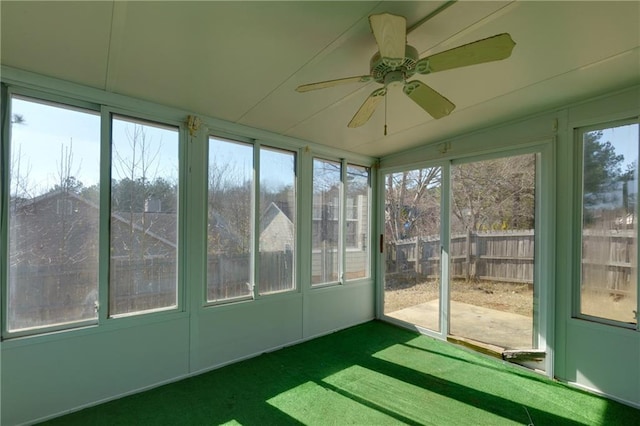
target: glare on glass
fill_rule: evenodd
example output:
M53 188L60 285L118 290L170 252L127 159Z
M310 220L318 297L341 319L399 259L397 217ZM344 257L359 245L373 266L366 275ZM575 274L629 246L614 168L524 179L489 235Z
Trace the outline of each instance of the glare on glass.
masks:
M11 98L11 128L9 174L8 260L9 268L7 294L7 328L11 333L30 329L65 325L97 319L99 203L99 191L100 115L92 112L15 96Z
M639 127L637 123L582 132L583 157L580 304L580 314L627 323L637 324L637 292L638 288L637 267L637 228L638 161Z

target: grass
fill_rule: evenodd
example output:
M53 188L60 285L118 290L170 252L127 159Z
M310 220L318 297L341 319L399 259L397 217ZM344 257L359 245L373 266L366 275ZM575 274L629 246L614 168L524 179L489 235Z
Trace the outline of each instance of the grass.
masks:
M48 425L288 425L393 425L398 424L421 425L529 425L607 425L638 424L640 411L554 382L532 372L378 321L368 323L184 380L77 412L49 421Z

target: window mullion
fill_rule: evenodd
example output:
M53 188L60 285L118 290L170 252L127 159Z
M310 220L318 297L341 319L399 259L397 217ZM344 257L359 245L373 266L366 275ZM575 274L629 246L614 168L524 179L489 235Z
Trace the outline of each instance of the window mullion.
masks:
M342 159L341 162L340 196L339 229L339 275L341 284L346 284L346 240L347 234L346 229L347 225L346 216L347 194L346 186L347 184L347 163L346 159Z
M98 319L99 323L103 323L108 317L109 313L109 279L110 257L110 238L111 170L111 112L107 108L103 107L101 111L100 164L100 194L99 239L98 302Z
M251 233L252 246L251 257L251 263L250 282L253 292L254 299L259 298L260 294L258 283L260 275L259 261L260 257L258 254L260 249L259 244L259 226L260 215L257 210L261 209L259 197L260 197L260 145L257 141L253 147L253 175L251 219L252 226Z

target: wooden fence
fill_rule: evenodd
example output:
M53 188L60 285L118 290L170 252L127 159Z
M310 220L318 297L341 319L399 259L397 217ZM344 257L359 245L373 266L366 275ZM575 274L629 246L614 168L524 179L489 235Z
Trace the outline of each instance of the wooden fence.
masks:
M21 265L11 267L9 297L12 308L9 312L8 324L10 329L20 329L92 318L96 318L95 303L97 296L98 270L80 263L63 265ZM110 312L121 313L174 306L177 302L176 258L155 258L151 259L112 259L110 273ZM250 273L250 257L247 253L230 256L213 256L209 258L207 268L207 290L208 300L218 300L252 295L252 290L248 284ZM260 276L258 286L261 295L294 289L294 277L293 252L260 252L259 257Z
M470 232L466 234L452 236L450 243L450 275L454 278L473 279L534 284L534 230L529 230L510 231ZM590 231L585 229L582 240L582 288L586 289L624 294L631 292L636 279L635 257L635 231L631 230ZM413 273L429 278L439 277L440 259L440 237L422 237L387 244L385 248L386 269L387 273Z
M626 295L635 294L633 287L637 281L637 270L634 266L637 256L635 230L584 230L582 248L582 289L599 292L605 291L611 294Z
M471 232L460 235L452 235L450 242L451 277L456 278L474 279L533 284L534 260L534 234L532 229L523 231ZM386 251L387 272L412 272L430 278L439 277L440 261L440 239L436 237L426 237L387 244Z
M222 255L209 258L207 275L208 279L207 288L208 300L222 300L250 296L253 291L249 284L251 271L251 258L249 253L234 255ZM292 251L259 252L259 270L258 289L261 294L266 294L294 289L293 275L294 269Z

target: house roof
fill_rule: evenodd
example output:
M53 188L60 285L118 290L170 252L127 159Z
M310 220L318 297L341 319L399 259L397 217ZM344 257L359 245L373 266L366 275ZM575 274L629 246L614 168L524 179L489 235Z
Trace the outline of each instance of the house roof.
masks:
M128 215L132 214L134 229L141 231L150 236L166 244L176 247L177 243L177 215L174 213L144 213L138 212L134 213L122 212L115 212L111 215L113 219L124 224L129 224L129 219ZM95 203L74 192L65 192L62 190L54 190L35 197L29 201L29 205L37 204L63 196L73 199L93 209L98 210L99 206Z

